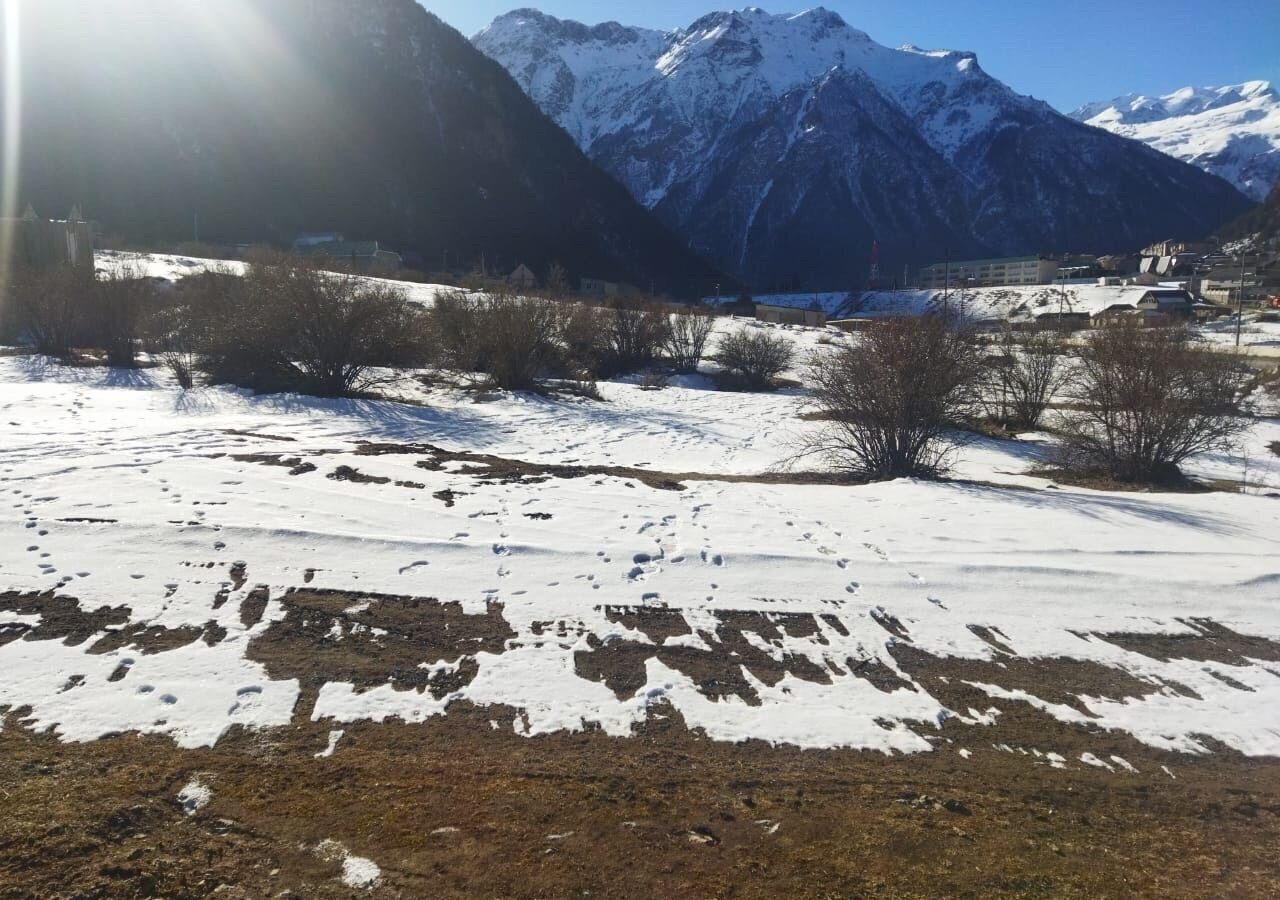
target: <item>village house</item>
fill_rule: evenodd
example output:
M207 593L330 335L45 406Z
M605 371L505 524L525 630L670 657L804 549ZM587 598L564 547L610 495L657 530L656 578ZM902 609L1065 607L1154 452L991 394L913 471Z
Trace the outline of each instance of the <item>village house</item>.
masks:
M535 274L529 267L522 263L515 268L508 276L506 280L509 286L522 290L532 290L538 286L538 280Z
M326 260L347 265L354 271L369 274L390 274L402 268L402 259L398 253L381 248L377 241L351 241L341 240L342 235L310 235L300 237L294 244L294 250L301 256ZM326 237L336 237L340 240L322 240Z
M91 223L83 221L77 209L67 220L46 220L38 218L29 207L25 215L18 219L0 219L0 247L10 257L0 260L0 265L38 269L46 269L61 266L92 270L94 263L93 230Z

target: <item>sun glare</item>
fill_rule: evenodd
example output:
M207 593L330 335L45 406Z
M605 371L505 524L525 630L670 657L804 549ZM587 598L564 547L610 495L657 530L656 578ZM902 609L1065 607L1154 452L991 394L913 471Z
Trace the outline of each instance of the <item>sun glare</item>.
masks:
M22 112L19 4L17 0L3 0L3 135L0 155L0 219L16 218L17 210L20 165ZM13 230L7 221L0 228L0 297L5 295L10 265Z

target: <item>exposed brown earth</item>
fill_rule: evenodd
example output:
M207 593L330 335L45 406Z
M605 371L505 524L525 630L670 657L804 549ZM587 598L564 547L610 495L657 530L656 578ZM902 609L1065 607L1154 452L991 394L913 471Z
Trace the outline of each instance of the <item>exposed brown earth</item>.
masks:
M76 746L28 730L22 710L9 710L0 729L0 898L185 897L772 897L1275 897L1280 889L1280 760L1251 760L1220 746L1213 755L1191 757L1155 750L1122 733L1065 724L1023 703L993 699L967 682L999 685L1084 710L1079 697L1141 697L1163 687L1101 665L1070 660L1028 660L995 651L989 660L937 658L915 649L902 622L885 617L885 644L845 667L885 692L925 689L953 711L999 709L994 725L913 723L936 751L910 756L717 743L686 727L677 710L660 704L632 739L614 738L595 730L525 739L512 732L517 710L453 703L447 715L417 725L311 722L315 693L330 680L450 695L475 677L473 653L500 653L515 636L496 605L476 616L449 602L304 590L281 597L285 615L253 640L248 652L276 678L298 678L303 689L291 726L256 732L234 730L213 750L181 751L168 738L125 735ZM701 648L594 643L577 658L578 672L628 696L640 687L635 668L653 654L692 677L706 695L752 699L742 668L769 685L784 676L827 681L834 675L803 658L775 659L746 639L820 636L814 616L723 612ZM2 595L0 609L41 615L38 626L0 633L0 640L49 640L163 653L182 642L224 638L208 627L164 631L130 626L127 606L88 611L57 597ZM1150 655L1232 662L1280 659L1280 644L1196 619L1188 636L1082 635ZM610 606L605 615L658 641L691 633L679 612ZM377 863L383 877L370 891L343 885L341 855L328 840ZM196 777L212 791L210 804L187 815L176 797ZM539 628L546 641L577 636L572 623L550 621ZM454 672L432 674L419 666L440 660L461 662ZM345 730L332 757L318 757L338 728ZM1084 763L1087 752L1112 770Z

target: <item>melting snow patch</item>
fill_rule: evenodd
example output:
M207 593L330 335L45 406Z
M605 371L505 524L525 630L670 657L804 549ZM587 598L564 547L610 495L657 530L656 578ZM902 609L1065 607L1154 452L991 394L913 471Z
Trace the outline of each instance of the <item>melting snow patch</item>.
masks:
M316 855L322 859L330 861L341 860L342 866L341 879L346 886L357 889L373 889L381 879L381 871L378 865L369 859L352 855L341 843L331 840L325 840L316 847Z
M212 792L200 779L192 779L179 793L177 797L178 802L186 815L192 816L209 803L212 798Z
M344 730L334 730L329 732L328 743L326 749L315 754L315 758L327 758L332 757L336 750L339 741L345 733Z
M1123 770L1132 774L1139 774L1138 770L1131 764L1120 756L1112 755L1109 759Z
M349 855L344 859L342 881L348 886L354 888L370 889L377 885L381 878L381 870L374 862L366 858Z
M1086 752L1080 756L1080 760L1086 764L1095 767L1104 769L1113 772L1114 768L1108 763L1100 759L1093 754Z

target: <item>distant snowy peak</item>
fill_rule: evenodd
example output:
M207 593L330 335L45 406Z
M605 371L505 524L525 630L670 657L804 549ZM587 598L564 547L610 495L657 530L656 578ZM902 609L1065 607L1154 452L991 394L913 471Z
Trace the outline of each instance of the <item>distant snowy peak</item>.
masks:
M1132 94L1112 100L1085 105L1070 115L1077 120L1128 137L1140 140L1166 153L1226 178L1255 200L1263 200L1280 178L1280 93L1267 81L1253 81L1242 84L1217 87L1188 87L1160 97Z
M835 13L820 7L799 13L774 15L755 7L707 14L685 28L667 32L627 27L614 22L593 26L562 20L533 9L519 9L496 19L472 39L482 51L503 63L535 100L588 150L601 138L644 122L646 107L633 101L663 93L684 117L695 121L705 113L731 114L743 107L772 102L799 88L813 88L836 68L863 73L912 115L919 115L943 145L957 145L969 136L963 120L953 116L931 123L927 121L947 97L963 96L980 106L983 92L999 97L1010 92L982 70L972 52L922 50L910 45L895 50L879 44ZM723 109L726 92L735 95L734 107Z

